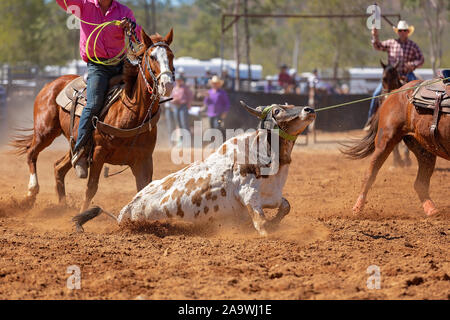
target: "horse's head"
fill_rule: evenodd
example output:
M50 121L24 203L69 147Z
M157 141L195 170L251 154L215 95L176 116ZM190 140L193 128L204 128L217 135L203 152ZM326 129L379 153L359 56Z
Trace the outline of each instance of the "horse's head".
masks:
M400 79L400 75L397 69L398 69L400 63L398 62L393 66L390 64L387 65L383 63L383 62L380 58L380 63L383 68L382 80L382 84L384 89L389 92L393 90L397 89L402 86Z
M254 109L250 107L241 100L241 105L250 113L256 116L261 120L265 122L269 121L269 124L262 126L267 129L278 128L287 133L286 137L295 137L301 134L311 122L316 118L315 110L309 107L304 107L289 105L274 104L266 107L258 107Z
M153 81L153 86L157 88L160 95L167 97L171 94L174 84L175 79L174 74L175 70L173 64L174 55L169 46L172 42L173 38L173 31L172 28L164 38L160 35L158 33L150 37L142 30L141 34L144 45L144 55L142 60L143 68L145 72L146 79Z

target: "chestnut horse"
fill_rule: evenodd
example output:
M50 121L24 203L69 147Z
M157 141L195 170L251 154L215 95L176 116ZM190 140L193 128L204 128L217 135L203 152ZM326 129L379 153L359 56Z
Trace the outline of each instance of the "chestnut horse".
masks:
M450 160L450 114L441 114L436 135L439 147L435 145L430 129L434 116L429 112L419 112L410 101L413 91L412 87L416 86L423 81L415 80L403 85L400 90L411 88L388 96L377 112L366 137L359 141L354 145L341 150L344 154L353 159L362 159L372 155L369 167L364 178L361 192L353 208L355 214L361 213L365 205L367 194L384 162L397 144L403 140L408 147L415 155L418 161L418 171L414 186L427 216L432 216L439 212L429 195L430 180L434 170L437 156Z
M174 80L173 54L169 47L173 38L173 29L164 38L158 34L149 36L142 30L143 48L136 54L140 60L141 69L125 60L124 71L125 89L119 99L113 103L102 121L112 126L124 129L134 128L142 124L148 116L156 114L158 110L160 96L169 96L173 88ZM120 138L108 135L104 135L95 130L93 134L93 150L87 186L81 211L86 210L97 191L100 174L104 163L130 166L136 181L137 190L139 191L152 181L153 168L152 155L155 147L157 136L157 129L155 125L152 129L130 138ZM33 204L39 191L39 187L36 170L36 164L39 153L51 144L56 138L62 134L69 140L70 134L70 114L57 105L56 98L69 82L78 77L74 75L65 75L44 86L35 99L34 108L34 122L33 133L29 135L18 136L10 144L17 148L19 154L27 154L27 161L30 172L27 200ZM71 151L55 162L54 169L59 204L65 204L65 186L64 179L71 166ZM73 134L77 133L79 117L74 124ZM152 111L148 110L152 104Z

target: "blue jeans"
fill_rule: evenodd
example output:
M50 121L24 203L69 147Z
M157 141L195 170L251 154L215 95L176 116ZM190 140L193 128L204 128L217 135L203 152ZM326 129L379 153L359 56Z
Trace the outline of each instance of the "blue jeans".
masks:
M189 130L188 117L188 110L187 105L183 104L185 105L176 106L174 107L174 111L173 111L178 124L179 128Z
M379 98L373 98L370 103L370 107L368 115L368 119L373 116L376 112L379 106ZM383 87L381 81L373 93L373 97L380 95ZM417 80L417 78L413 72L411 72L406 75L407 82L414 81L412 80Z
M80 148L84 146L91 136L93 129L92 118L100 112L104 105L105 98L109 87L109 81L112 77L122 73L122 68L123 64L121 63L115 66L106 66L89 62L87 65L88 69L87 90L87 102L80 118L78 129L77 141L74 148L74 152L77 152Z
M220 122L219 124L220 116L213 116L209 118L210 126L210 128L219 129L221 129Z
M171 102L167 102L167 103L165 106L165 111L166 123L169 136L169 139L175 129L177 125L176 122L177 121L176 118L174 110L174 106L169 103Z

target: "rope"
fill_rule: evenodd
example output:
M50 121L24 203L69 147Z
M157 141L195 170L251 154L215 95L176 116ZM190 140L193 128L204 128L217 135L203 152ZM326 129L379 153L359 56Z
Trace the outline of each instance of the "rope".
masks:
M128 45L129 40L125 32L125 44L123 48L118 55L110 59L102 61L97 57L96 50L97 41L100 34L106 26L112 25L119 26L122 21L116 20L110 21L99 24L95 23L88 22L82 19L74 14L71 14L82 23L96 27L88 37L86 43L86 54L88 59L92 62L97 64L106 65L117 65L121 61L122 61L125 56L124 54ZM89 44L92 36L98 29L98 32L95 38L94 43L93 49L94 53L94 59L90 57L89 50ZM66 0L63 1L66 7L66 11L68 10L68 6Z
M348 105L355 104L361 102L368 101L376 98L380 98L381 97L399 93L410 90L415 89L424 85L422 82L421 84L408 88L403 89L399 89L394 91L383 94L378 95L373 97L365 98L357 100L334 105L321 108L315 110L315 112L318 112L337 108ZM449 80L450 78L450 77L445 77L447 78L439 79L434 80L436 81L429 82L425 85L428 85L442 81Z

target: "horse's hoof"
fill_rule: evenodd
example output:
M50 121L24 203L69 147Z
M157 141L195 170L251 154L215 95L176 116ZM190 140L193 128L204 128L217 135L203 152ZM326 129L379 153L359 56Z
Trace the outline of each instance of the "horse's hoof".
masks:
M360 196L355 204L352 209L353 214L356 215L360 214L363 210L365 203L365 199L361 196Z
M435 206L432 200L427 200L423 203L423 207L426 215L429 217L437 215L439 212L439 211Z

